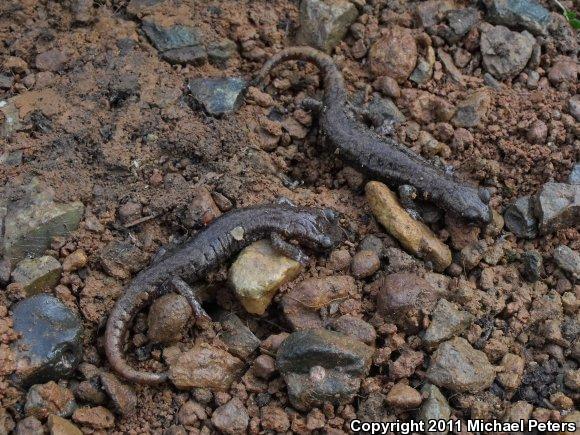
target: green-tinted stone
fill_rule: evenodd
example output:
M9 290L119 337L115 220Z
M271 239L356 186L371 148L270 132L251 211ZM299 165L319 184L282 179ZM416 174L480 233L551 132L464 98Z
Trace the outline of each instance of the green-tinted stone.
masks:
M22 260L16 267L12 273L12 278L13 282L23 284L27 297L55 287L59 282L62 268L58 260L50 256L44 256L39 258Z

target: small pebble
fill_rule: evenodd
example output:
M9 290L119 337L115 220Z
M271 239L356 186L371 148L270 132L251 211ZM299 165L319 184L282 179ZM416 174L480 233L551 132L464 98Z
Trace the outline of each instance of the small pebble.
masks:
M379 270L381 264L378 255L372 251L364 250L356 253L352 259L351 268L353 275L357 278L366 278L371 276Z

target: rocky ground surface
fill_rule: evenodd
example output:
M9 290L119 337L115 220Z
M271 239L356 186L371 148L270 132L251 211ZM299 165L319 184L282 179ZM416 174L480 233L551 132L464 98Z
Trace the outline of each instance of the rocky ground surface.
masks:
M578 37L554 2L530 0L437 0L410 2L400 0L204 1L182 0L4 0L0 2L0 242L0 434L159 433L345 433L352 418L383 421L438 418L579 421L580 379L580 209ZM185 299L172 293L161 298L134 320L125 354L133 365L146 370L169 369L171 382L157 388L127 384L110 370L103 349L104 323L124 285L162 250L171 249L229 209L273 201L282 195L301 205L332 207L340 212L350 240L328 255L312 257L307 268L278 254L267 242L258 242L197 287L214 322L197 326ZM344 74L352 104L362 109L363 122L381 134L394 137L419 154L492 191L493 222L485 227L472 226L416 200L410 187L392 190L346 166L317 139L315 118L299 104L306 97L319 96L321 80L314 67L291 62L275 70L264 91L246 85L252 74L278 49L304 43L329 52Z

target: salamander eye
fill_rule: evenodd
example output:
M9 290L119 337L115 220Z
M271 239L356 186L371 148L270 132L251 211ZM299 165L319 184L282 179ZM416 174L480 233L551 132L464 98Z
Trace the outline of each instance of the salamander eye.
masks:
M338 217L337 213L333 210L328 208L324 208L323 211L324 216L330 221L335 221Z
M333 245L333 243L330 237L326 236L322 236L320 239L320 243L322 247L327 248L331 248Z
M489 190L485 188L480 188L478 192L479 194L480 199L486 204L488 204L491 198L491 194Z

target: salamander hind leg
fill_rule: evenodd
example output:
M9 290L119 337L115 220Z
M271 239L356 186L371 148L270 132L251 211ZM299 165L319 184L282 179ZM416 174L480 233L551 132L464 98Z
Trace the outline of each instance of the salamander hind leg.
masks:
M176 292L185 297L192 308L196 321L200 321L211 322L211 318L203 308L196 295L194 290L182 279L178 277L173 277L170 281L171 285Z
M309 258L300 248L289 243L278 233L272 233L270 237L273 246L277 251L286 256L293 259L298 262L305 267L308 264Z

